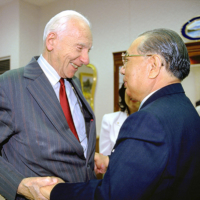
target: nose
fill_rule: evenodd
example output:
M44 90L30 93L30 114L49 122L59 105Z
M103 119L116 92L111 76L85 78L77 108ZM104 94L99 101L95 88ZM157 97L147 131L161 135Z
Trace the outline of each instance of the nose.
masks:
M125 67L123 65L120 70L120 73L123 75L125 75Z
M87 65L89 64L89 55L88 51L83 51L80 57L80 62L81 60L82 64Z

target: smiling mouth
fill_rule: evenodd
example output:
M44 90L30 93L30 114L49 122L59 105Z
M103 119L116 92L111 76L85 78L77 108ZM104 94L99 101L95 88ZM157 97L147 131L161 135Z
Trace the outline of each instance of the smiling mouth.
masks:
M78 69L78 66L73 63L69 63L76 69Z

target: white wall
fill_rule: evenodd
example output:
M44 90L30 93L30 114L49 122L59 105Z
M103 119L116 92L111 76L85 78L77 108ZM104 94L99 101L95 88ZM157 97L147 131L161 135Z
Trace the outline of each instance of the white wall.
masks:
M20 17L19 24L19 45L20 49L19 54L19 67L24 66L30 61L33 56L40 55L39 52L39 30L40 16L39 7L33 5L29 3L23 1L19 1L19 19Z
M18 68L27 64L30 60L33 55L38 55L39 51L39 22L40 24L39 15L39 7L33 5L25 2L22 0L15 0L8 3L3 6L0 6L0 36L1 34L0 41L1 46L0 51L0 57L4 57L11 56L11 69Z
M196 100L200 100L200 64L195 64L197 65L193 65L192 69L194 72L195 86L194 84L195 92L195 98ZM190 82L189 85L191 85Z
M0 52L0 57L5 57L10 56L11 58L11 69L18 68L19 66L19 2L17 1L13 1L1 7L0 8L0 45L1 43Z
M5 51L1 46L0 55L5 55L11 52L13 58L14 54L7 46L8 44L17 43L16 38L20 44L20 51L17 56L20 54L20 64L24 64L29 61L33 55L39 55L42 51L43 46L42 41L44 27L50 18L59 12L68 9L76 10L86 16L90 21L92 25L93 39L93 48L90 54L90 62L97 67L97 75L98 75L95 99L95 113L97 121L97 132L99 134L102 117L105 113L113 112L113 87L113 57L112 53L115 52L126 50L138 34L149 29L160 28L169 28L174 30L179 33L182 25L191 18L199 15L200 5L200 0L145 0L58 0L49 4L48 6L37 7L26 4L21 0L13 0L20 2L20 15L17 10L13 11L11 5L8 13L0 14L0 25L3 24L2 17L14 16L14 19L9 19L14 26L7 25L6 27L10 30L8 34L7 29L3 32L8 39L11 34L15 36L10 40L4 41ZM197 71L192 70L191 76L186 79L183 83L186 92L194 104L196 96L194 84L199 84L193 80L199 74L199 69L194 69ZM18 35L20 34L19 39L13 32L12 32L15 28ZM17 24L13 24L16 17ZM13 64L11 68L15 68ZM19 22L19 15L20 16L20 24ZM20 25L20 32L18 27ZM14 2L12 4L14 7Z

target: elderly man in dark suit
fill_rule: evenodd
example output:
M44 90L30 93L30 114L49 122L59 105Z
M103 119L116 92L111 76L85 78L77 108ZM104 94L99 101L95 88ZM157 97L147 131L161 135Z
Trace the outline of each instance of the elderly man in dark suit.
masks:
M40 177L53 176L59 177L67 182L83 182L96 178L94 171L94 158L96 139L96 131L94 114L91 108L82 94L80 84L77 78L73 78L75 73L81 65L90 63L88 54L92 46L92 36L89 21L82 15L74 11L63 11L51 19L47 24L44 31L44 50L40 57L34 57L27 66L4 73L0 78L0 143L2 146L2 157L0 157L0 194L10 200L15 199L46 199L40 193L39 187L45 185L56 183L60 179L52 178L41 179Z
M127 94L134 99L142 102L139 111L129 116L122 126L115 146L109 158L97 154L95 160L96 160L97 172L103 170L103 166L108 167L103 180L94 180L84 183L60 183L55 186L50 186L42 187L41 190L44 195L52 200L64 200L71 199L81 200L85 199L89 200L94 199L131 200L146 199L157 200L195 200L200 199L200 194L199 190L200 186L200 119L194 107L188 98L187 98L181 85L181 81L189 74L190 68L189 58L186 47L179 35L172 30L164 29L158 29L146 32L138 37L123 56L124 67L120 70L123 75Z

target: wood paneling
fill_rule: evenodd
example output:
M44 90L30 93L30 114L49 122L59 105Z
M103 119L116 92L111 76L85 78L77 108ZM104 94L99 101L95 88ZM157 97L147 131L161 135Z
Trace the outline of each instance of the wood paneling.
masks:
M186 45L190 59L191 64L199 64L200 62L200 41L196 42L186 43Z

